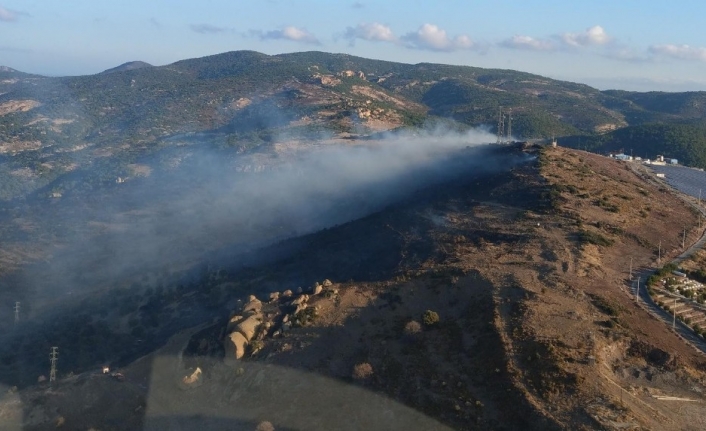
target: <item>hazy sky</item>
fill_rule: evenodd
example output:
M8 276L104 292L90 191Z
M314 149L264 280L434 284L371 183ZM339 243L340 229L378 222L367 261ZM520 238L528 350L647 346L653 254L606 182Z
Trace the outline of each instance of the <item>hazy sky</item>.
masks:
M380 1L290 0L119 0L0 0L0 64L28 72L50 75L74 75L95 73L128 61L141 60L156 65L228 51L246 49L272 54L313 50L348 53L359 56L410 63L427 62L516 69L607 88L647 90L706 90L706 32L703 28L706 0L602 0L582 1L556 0L440 0L434 1L394 0Z

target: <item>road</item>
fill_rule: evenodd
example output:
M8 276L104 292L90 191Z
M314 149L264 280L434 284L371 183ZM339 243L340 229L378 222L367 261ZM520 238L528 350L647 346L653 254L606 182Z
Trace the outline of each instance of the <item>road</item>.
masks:
M647 291L643 283L652 275L656 272L657 268L639 268L635 274L634 279L638 276L640 280L638 304L655 317L661 320L670 327L672 327L674 319L673 315L667 312L657 305ZM706 340L695 334L689 326L677 319L673 330L682 338L702 353L706 353ZM649 173L642 171L634 164L630 163L632 171L647 181L660 186L665 186L686 203L696 209L706 218L706 210L702 207L693 203L682 194L675 191L669 186L657 180ZM699 239L691 245L681 254L670 262L678 265L683 261L689 258L706 245L706 230ZM635 296L635 291L637 283L633 282L629 289L633 297Z

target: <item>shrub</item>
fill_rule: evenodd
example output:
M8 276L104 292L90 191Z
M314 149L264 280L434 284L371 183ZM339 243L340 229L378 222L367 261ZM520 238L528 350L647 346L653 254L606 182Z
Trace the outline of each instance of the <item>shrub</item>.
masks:
M352 377L357 380L366 380L370 378L373 374L373 369L371 364L366 362L355 365L353 370Z
M416 321L412 320L407 323L404 328L404 331L406 335L414 335L420 332L421 332L422 327L420 323Z
M268 421L263 421L258 424L256 428L256 431L274 431L275 429L272 423Z
M423 320L424 325L429 326L433 326L439 323L439 314L431 310L426 310L423 314L422 320Z
M578 233L578 238L580 243L588 243L600 246L609 246L613 244L613 240L605 237L597 233L592 232L583 230Z

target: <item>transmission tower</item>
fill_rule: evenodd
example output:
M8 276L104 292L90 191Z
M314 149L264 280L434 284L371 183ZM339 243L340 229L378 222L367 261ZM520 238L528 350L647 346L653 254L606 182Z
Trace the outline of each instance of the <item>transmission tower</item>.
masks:
M55 346L51 348L50 357L50 364L51 364L49 381L53 383L56 379L56 375L57 371L56 364L58 360L58 347Z
M14 325L17 326L19 322L20 318L20 302L16 302L14 308Z
M507 139L509 143L512 138L512 114L511 110L508 110L508 118L507 135Z
M499 110L498 120L497 133L497 143L500 144L504 143L504 115L501 107Z

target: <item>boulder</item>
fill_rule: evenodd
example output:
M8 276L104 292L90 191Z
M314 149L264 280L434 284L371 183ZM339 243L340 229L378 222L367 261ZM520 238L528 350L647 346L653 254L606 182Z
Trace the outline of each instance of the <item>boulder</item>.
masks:
M299 286L296 290L297 294L301 294L303 291L304 290L300 287Z
M283 297L290 297L294 294L293 293L292 291L288 289L289 290L285 290L282 294Z
M253 315L245 319L236 325L236 331L240 333L249 341L253 338L258 328L261 323L261 315L257 314L258 315Z
M333 285L333 284L329 279L325 279L323 282L323 286L325 287L329 287Z
M239 332L232 332L226 339L225 346L225 357L226 361L230 361L240 359L244 356L246 347L248 343L247 339Z
M260 312L262 308L262 302L255 298L249 301L243 308L243 314L255 314ZM254 298L252 295L251 294L251 298Z
M307 304L303 303L298 305L293 314L295 316L307 308Z
M180 387L183 389L189 389L194 388L200 386L203 382L203 377L202 370L198 366L192 374L183 377L180 383Z
M226 331L229 333L233 331L239 322L243 320L243 316L239 315L233 315L235 316L231 317L227 325Z
M297 306L299 305L307 302L309 298L309 296L305 294L302 295L295 299L289 304Z
M317 284L313 289L312 294L314 295L318 295L322 292L323 288L322 286Z
M270 292L269 298L270 302L278 301L280 294L279 292L272 292L271 294Z

